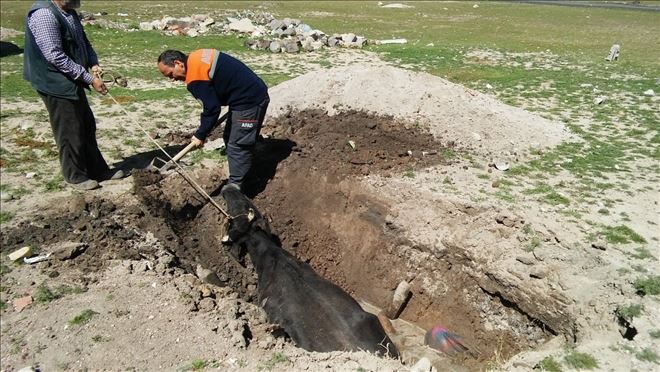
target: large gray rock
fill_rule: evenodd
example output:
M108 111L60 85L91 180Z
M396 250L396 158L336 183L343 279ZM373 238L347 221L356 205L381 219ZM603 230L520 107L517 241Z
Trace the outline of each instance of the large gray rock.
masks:
M355 42L357 39L356 35L352 33L348 33L346 34L342 34L341 36L341 40L346 43Z
M282 46L280 42L278 41L272 41L269 46L270 51L274 53L280 53L282 49Z
M286 52L289 53L298 53L300 49L300 48L297 41L295 41L291 40L291 41L286 42L284 47Z
M327 44L329 47L333 47L337 45L339 41L336 37L332 36L327 39Z
M289 27L281 32L281 37L293 36L296 35L296 31L295 27Z
M263 39L259 39L261 40L257 40L256 44L256 48L260 50L268 49L270 47L271 41L269 40Z
M229 30L238 32L243 33L250 33L254 32L256 28L255 27L252 23L250 19L244 18L237 21L232 22L227 26Z
M275 30L282 30L287 27L283 24L285 23L281 21L276 19L274 19L268 24L268 28L269 28L274 31Z

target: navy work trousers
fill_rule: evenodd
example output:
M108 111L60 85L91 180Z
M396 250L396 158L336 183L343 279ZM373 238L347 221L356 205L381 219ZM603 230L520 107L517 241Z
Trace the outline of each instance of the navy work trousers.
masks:
M228 183L232 183L236 184L240 187L246 175L252 166L253 150L261 129L270 100L268 96L260 104L251 108L239 111L231 110L226 122L223 137L225 141L230 173Z

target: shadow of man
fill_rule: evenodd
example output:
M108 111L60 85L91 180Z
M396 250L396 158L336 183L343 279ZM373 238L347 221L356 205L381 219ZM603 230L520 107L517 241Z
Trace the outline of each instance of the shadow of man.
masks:
M145 169L153 164L155 166L161 167L165 164L158 161L158 164L153 160L158 157L164 161L170 160L158 149L150 151L135 154L125 158L118 162L113 164L113 166L126 172L130 172L133 170ZM172 157L173 157L187 145L170 145L162 148Z
M0 41L0 58L9 56L16 55L23 53L23 49L16 45L10 42L2 41Z
M276 174L277 165L285 159L289 157L296 143L288 139L281 139L267 138L256 142L252 166L246 177L246 179L242 187L242 191L248 198L252 199L266 189L267 184Z

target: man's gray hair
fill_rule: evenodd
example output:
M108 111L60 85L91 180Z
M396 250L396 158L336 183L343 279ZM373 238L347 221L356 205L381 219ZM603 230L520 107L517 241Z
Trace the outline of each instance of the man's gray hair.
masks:
M60 2L63 8L68 9L77 9L79 8L81 4L81 0L60 0Z
M187 56L183 53L177 50L167 50L162 52L158 58L158 63L162 63L167 66L174 67L174 61L181 61L186 65L187 60Z

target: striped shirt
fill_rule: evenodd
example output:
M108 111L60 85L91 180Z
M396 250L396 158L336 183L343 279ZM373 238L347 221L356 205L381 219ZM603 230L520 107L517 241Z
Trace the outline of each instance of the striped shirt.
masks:
M35 11L29 15L28 22L28 26L34 36L36 43L46 60L53 65L60 71L74 80L81 80L90 85L94 78L86 69L87 66L82 66L73 61L70 57L65 54L62 47L62 39L58 21L54 14L47 8L43 8ZM89 65L92 66L98 64L98 60L97 55L85 36L83 27L74 15L60 10L62 15L67 21L74 32L73 33L77 43L88 57Z

